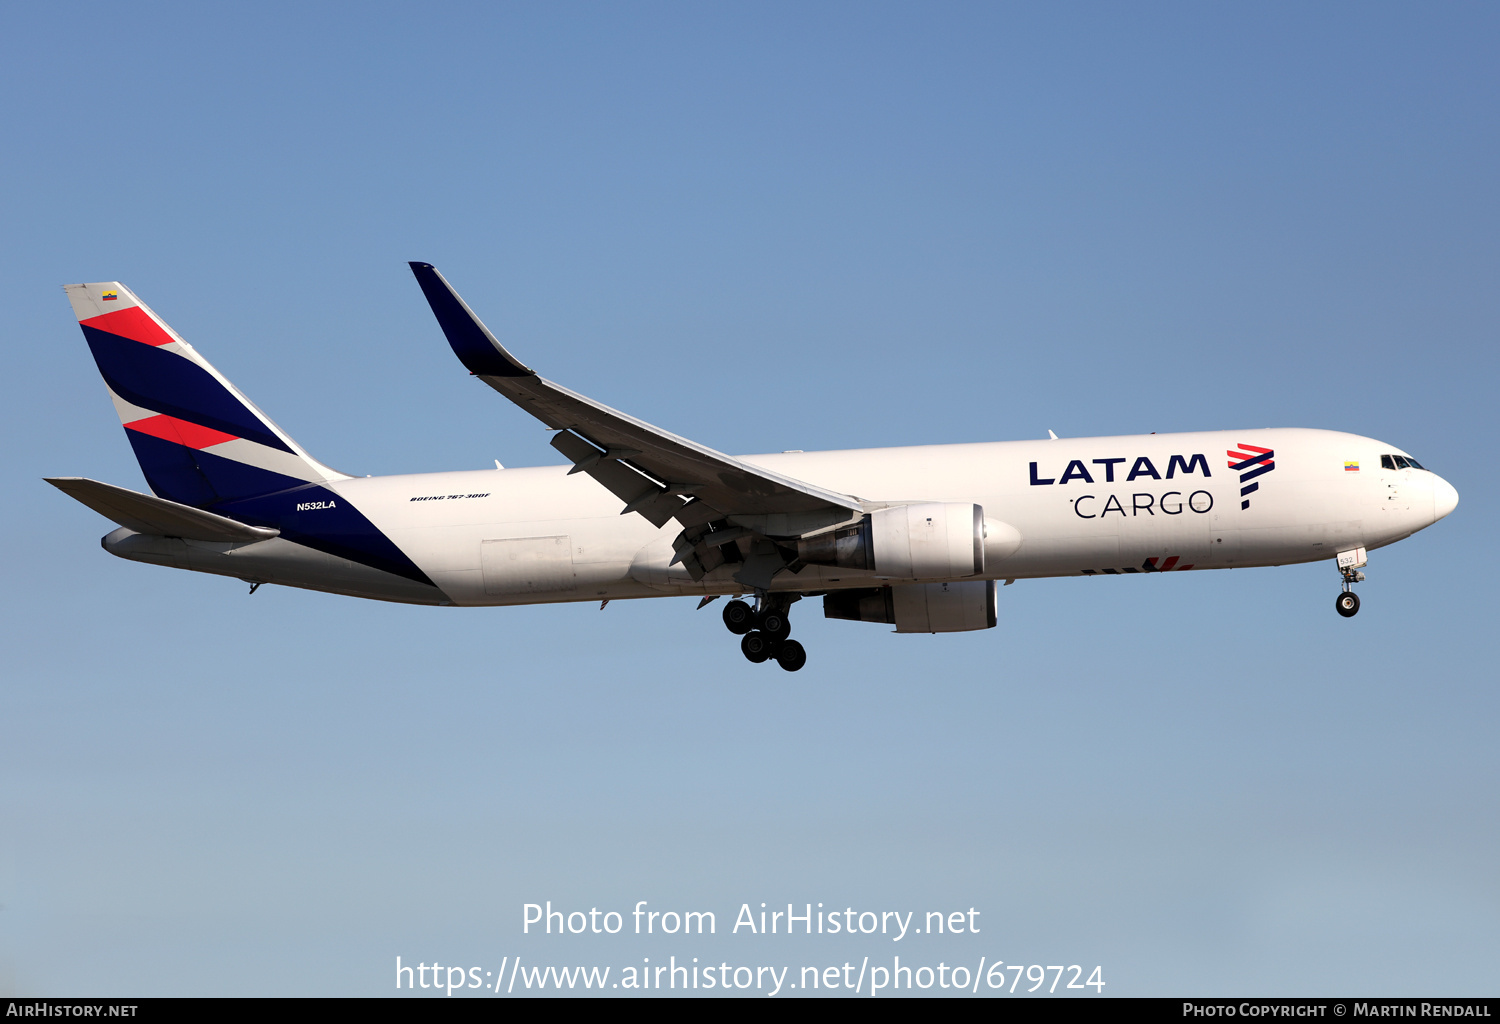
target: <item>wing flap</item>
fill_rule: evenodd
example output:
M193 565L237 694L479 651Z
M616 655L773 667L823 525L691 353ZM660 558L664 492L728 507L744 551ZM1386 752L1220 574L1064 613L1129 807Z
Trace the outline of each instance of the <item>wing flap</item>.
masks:
M574 472L584 472L626 503L621 515L637 511L659 528L665 525L685 504L677 493L624 460L626 456L641 454L635 450L614 448L601 450L573 432L564 430L556 433L551 445L574 463Z
M206 541L241 543L268 539L280 535L277 529L250 526L232 519L175 502L86 478L43 478L71 497L120 525L142 534Z

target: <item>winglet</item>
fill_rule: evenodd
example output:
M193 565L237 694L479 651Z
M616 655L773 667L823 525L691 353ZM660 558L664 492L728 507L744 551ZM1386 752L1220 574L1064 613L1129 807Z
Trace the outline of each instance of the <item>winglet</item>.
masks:
M434 267L423 262L409 262L410 266L455 354L470 372L477 375L505 377L535 376L535 371L516 360L501 344Z

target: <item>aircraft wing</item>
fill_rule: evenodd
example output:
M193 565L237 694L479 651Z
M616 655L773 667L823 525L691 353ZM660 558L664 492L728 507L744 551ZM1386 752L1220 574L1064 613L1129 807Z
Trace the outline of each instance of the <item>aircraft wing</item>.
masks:
M411 268L455 354L470 372L557 432L551 444L574 464L573 472L585 472L626 503L621 514L636 512L660 527L675 518L684 528L674 545L679 560L696 579L726 561L725 547L738 540L744 563L734 577L749 586L766 587L777 571L800 568L794 549L784 542L855 520L864 512L860 499L760 468L673 434L548 381L510 354L433 266L413 261Z
M638 512L660 527L674 517L689 528L727 517L743 529L768 536L794 537L848 521L862 513L860 499L753 466L644 422L542 378L508 352L433 266L413 261L411 267L454 352L471 373L556 431L552 445L575 464L573 472L586 472L627 503L624 512Z

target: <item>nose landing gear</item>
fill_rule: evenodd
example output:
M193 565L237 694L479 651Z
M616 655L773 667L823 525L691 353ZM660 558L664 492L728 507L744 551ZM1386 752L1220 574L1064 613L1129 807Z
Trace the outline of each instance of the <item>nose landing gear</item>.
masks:
M1336 599L1336 609L1339 615L1347 618L1356 615L1360 606L1359 598L1352 590L1353 584L1365 581L1365 575L1357 570L1367 564L1366 548L1361 547L1353 550L1338 553L1336 560L1342 579L1342 591Z
M742 636L741 650L748 661L758 664L772 659L785 670L791 672L799 671L806 664L806 651L798 641L788 639L791 629L788 610L791 603L799 599L801 595L772 595L762 594L757 601L759 608L754 610L746 601L735 600L728 603L723 612L723 621L731 633Z

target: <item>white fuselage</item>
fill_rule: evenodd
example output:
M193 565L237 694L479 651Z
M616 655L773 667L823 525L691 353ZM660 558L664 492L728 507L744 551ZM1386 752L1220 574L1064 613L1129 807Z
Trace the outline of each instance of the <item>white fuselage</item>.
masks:
M757 455L742 461L873 503L969 502L983 506L987 528L984 579L1277 565L1333 558L1339 551L1388 545L1446 516L1458 499L1452 487L1428 470L1381 468L1381 455L1406 454L1391 445L1351 434L1311 429L1264 429ZM562 466L343 479L327 488L362 512L439 587L440 598L431 589L279 539L239 545L150 537L121 530L105 539L106 548L123 557L262 581L389 600L473 606L744 592L730 563L696 581L672 558L676 523L657 529L636 514L621 514L621 502L588 476ZM903 582L860 570L811 565L775 576L771 590L822 591ZM1226 453L1242 445L1274 451L1274 470L1261 473L1249 495ZM315 517L324 509L307 508L297 515Z

